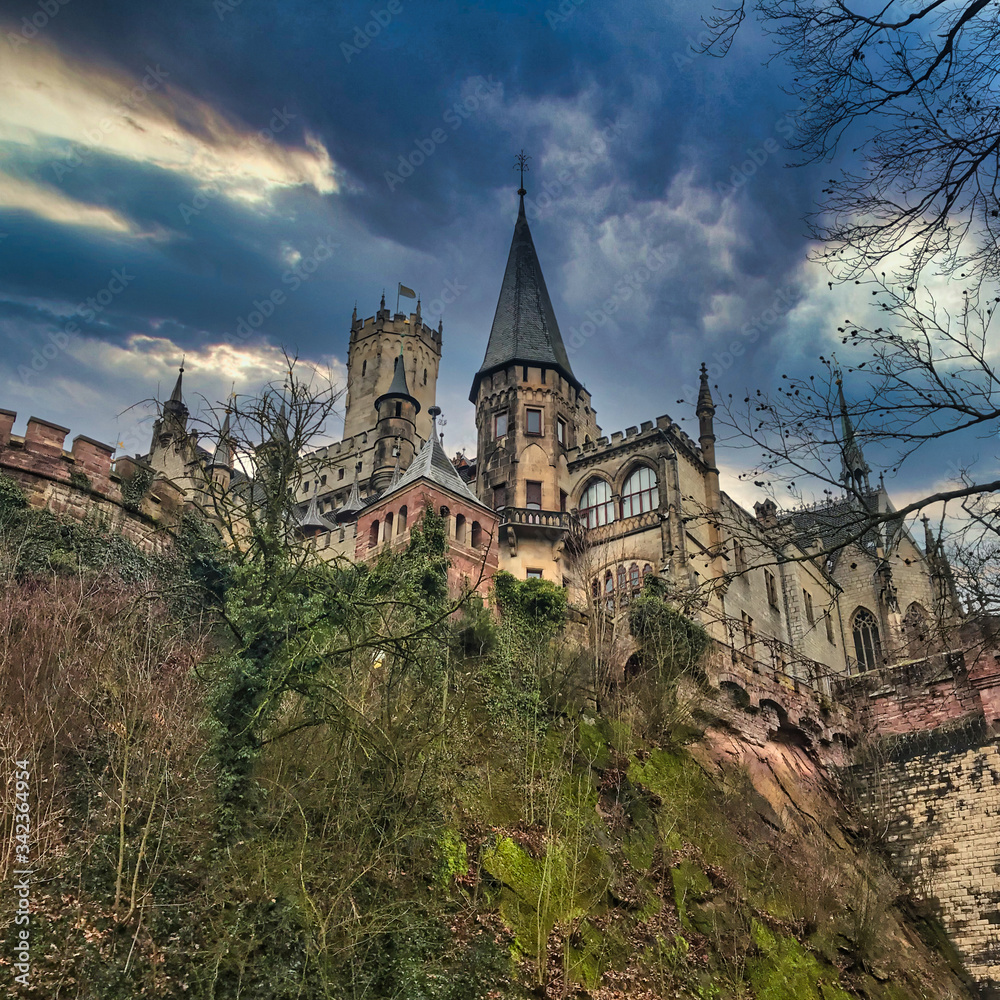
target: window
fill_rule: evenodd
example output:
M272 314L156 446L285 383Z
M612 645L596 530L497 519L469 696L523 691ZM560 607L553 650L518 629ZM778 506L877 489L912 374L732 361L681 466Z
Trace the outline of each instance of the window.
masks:
M362 372L361 373L363 378L365 376L367 367L367 360L364 360L363 363L362 368Z
M377 519L372 521L369 532L368 548L372 548L376 546L378 542L379 528L379 522Z
M641 466L632 472L625 483L622 494L622 517L629 517L653 510L658 504L658 491L656 477L652 469L647 466Z
M764 570L764 574L765 584L768 602L772 607L778 608L778 599L776 582L774 574L768 570Z
M302 488L302 492L306 494L308 494L311 483L307 481L308 482L305 482Z
M327 485L327 477L326 475L322 475L320 479L320 483L323 487Z
M614 583L611 571L606 571L604 588L605 596L605 606L608 611L613 610L614 604Z
M739 541L733 538L733 545L734 567L737 572L745 572L747 568L746 553L744 545Z
M526 569L526 579L543 579L543 573L541 569Z
M803 596L805 613L807 621L811 625L815 623L815 617L812 598L811 594L807 591L803 590Z
M494 437L499 438L505 436L507 432L508 415L506 411L494 415Z
M586 527L591 528L597 527L614 521L614 505L609 484L605 480L595 479L588 484L581 497L580 506L580 515Z
M343 480L345 472L344 468L340 468L339 470L338 468L338 480Z
M624 565L620 565L617 570L617 585L619 593L624 598L628 592L628 576L626 568Z
M401 402L398 400L395 404L395 417L401 417Z
M559 444L565 447L567 443L567 437L566 433L567 427L566 423L562 418L558 418L556 422L557 438Z
M406 530L407 522L407 517L408 511L407 506L403 505L399 511L396 525L397 535L401 535Z
M826 629L826 634L828 642L832 645L836 645L832 616L828 611L824 617Z
M482 528L480 522L474 521L471 526L471 544L473 548L480 548L482 545Z
M645 564L642 571L643 581L652 573L652 568L650 564Z
M383 536L386 542L391 541L393 524L393 514L390 512L385 515L384 524Z
M919 602L913 602L908 607L902 621L904 635L908 641L924 642L928 639L927 612Z
M640 571L637 564L633 563L630 567L629 574L629 579L631 590L637 593L640 589Z
M494 505L494 509L498 510L507 506L507 489L506 484L496 484L493 489Z
M423 385L426 386L427 382L428 373L427 368L423 369Z
M565 491L560 490L559 493L560 500L560 504L559 508L560 512L566 512L567 508L567 503L568 499L567 495Z
M541 510L542 486L542 482L526 481L526 507L530 510Z
M752 661L755 657L755 639L753 618L745 612L741 612L744 652Z
M455 520L455 537L457 542L464 545L466 541L466 519L464 515L458 513Z
M526 411L526 434L534 436L542 436L542 411L539 409L528 408Z
M873 613L865 607L858 608L853 616L852 627L856 657L859 670L864 671L874 670L881 665L882 656L880 639L877 621Z

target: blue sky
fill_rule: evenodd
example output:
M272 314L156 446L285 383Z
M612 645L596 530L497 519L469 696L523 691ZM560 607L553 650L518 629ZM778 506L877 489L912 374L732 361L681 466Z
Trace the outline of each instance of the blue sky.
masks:
M852 291L829 291L823 271L809 263L804 221L831 166L790 168L786 144L795 132L779 64L766 65L767 41L750 25L723 61L692 52L706 5L638 0L456 3L191 0L113 2L1 0L0 25L0 407L43 416L133 451L147 448L149 409L131 405L168 389L184 354L189 407L280 376L282 347L342 373L352 308L372 316L384 287L391 308L397 281L420 290L425 318L445 323L440 389L448 449L474 451L474 422L467 392L484 353L516 212L515 153L523 147L532 157L527 182L532 230L575 372L591 392L605 433L666 413L680 420L703 359L724 391L742 395L747 386L773 385L780 371L803 371L833 345ZM248 336L241 322L275 289L287 293L268 319Z

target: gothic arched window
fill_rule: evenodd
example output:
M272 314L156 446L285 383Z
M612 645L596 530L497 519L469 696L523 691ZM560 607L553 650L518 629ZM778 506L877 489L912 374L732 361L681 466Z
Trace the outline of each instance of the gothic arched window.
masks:
M592 479L581 496L579 511L586 527L592 528L606 524L615 520L613 499L610 486L606 481L599 479Z
M622 518L633 516L655 509L659 500L656 476L652 469L647 466L640 466L634 470L625 482L622 492Z
M928 637L928 615L926 609L918 602L913 602L908 607L902 621L904 636L909 643L925 643Z
M633 592L638 592L640 589L640 571L637 563L632 563L630 569L630 586Z
M881 665L882 657L882 652L877 620L872 612L866 608L860 607L855 613L852 620L852 628L857 662L859 670L864 671L874 670Z

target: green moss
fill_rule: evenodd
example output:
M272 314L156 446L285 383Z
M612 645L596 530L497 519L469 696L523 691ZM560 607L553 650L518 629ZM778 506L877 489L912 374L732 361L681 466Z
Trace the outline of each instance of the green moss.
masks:
M702 900L711 892L712 888L710 881L702 870L691 861L687 860L681 862L671 870L675 903L681 924L687 929L692 929L688 914L688 906L692 903Z
M840 985L837 969L822 963L793 937L775 934L755 920L752 925L752 938L761 955L747 962L747 974L757 1000L852 1000Z
M547 940L557 922L565 924L604 909L603 901L610 881L610 867L606 854L593 844L581 853L562 841L549 843L544 858L533 859L508 837L501 837L482 854L482 867L503 884L500 897L500 913L514 933L516 948L542 962Z
M437 842L437 865L435 871L435 881L442 887L447 887L455 876L468 874L468 865L467 848L465 843L456 831L449 829L445 829Z

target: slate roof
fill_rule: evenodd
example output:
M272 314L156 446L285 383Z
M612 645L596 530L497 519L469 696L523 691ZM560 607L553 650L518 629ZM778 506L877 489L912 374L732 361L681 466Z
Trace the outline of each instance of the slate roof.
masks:
M874 556L877 548L883 544L878 528L870 528L858 539L854 538L880 508L880 496L878 491L874 490L863 496L864 508L855 497L845 497L804 509L791 511L780 516L780 522L791 525L799 543L807 546L818 536L825 550L836 550L850 539ZM840 550L835 552L834 561Z
M435 421L431 434L411 464L395 484L390 486L379 498L379 502L406 489L423 478L463 499L480 506L485 506L472 492L448 458L438 437ZM431 414L436 417L436 407L430 410Z
M480 380L483 376L512 363L539 365L557 370L577 387L582 387L572 371L527 222L522 194L505 272L483 364L475 377L470 398L474 403Z
M318 509L318 504L317 493L314 491L304 512L297 516L297 523L299 528L309 531L314 530L320 530L327 531L331 530L332 525Z

